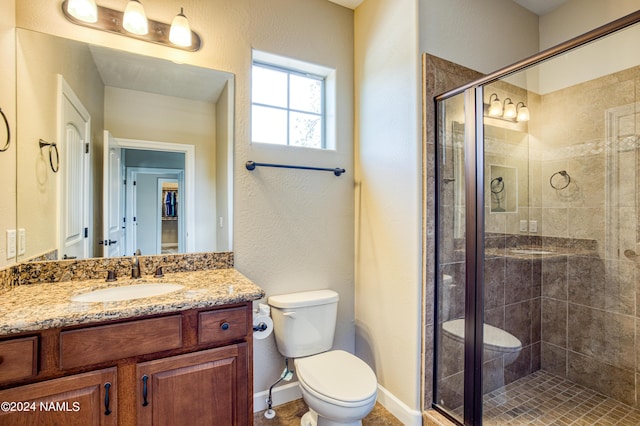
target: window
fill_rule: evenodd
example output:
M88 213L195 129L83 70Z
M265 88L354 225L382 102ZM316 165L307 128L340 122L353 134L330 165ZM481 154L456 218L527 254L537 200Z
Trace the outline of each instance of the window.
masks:
M311 72L305 68L302 62L282 59L278 62L259 60L255 57L279 58L268 54L258 54L254 53L254 59L252 71L252 142L324 149L331 147L332 143L327 143L327 132L325 96L327 75ZM308 65L317 71L321 68ZM289 67L294 62L298 67Z

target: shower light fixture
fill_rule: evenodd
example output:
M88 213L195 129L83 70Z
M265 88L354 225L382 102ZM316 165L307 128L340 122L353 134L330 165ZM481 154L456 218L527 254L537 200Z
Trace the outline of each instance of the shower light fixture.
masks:
M67 20L78 25L122 35L141 40L176 48L189 51L198 51L201 46L201 37L192 30L182 8L179 14L175 16L171 25L161 22L147 19L142 3L138 0L129 0L124 12L97 5L94 0L63 0L62 5L62 10Z
M489 99L489 103L485 105L485 114L491 117L513 122L524 122L529 121L530 117L529 111L524 102L519 102L515 105L510 98L506 98L503 103L499 99L496 93L492 93Z
M521 122L525 122L530 120L530 114L528 108L523 102L519 102L516 106L516 117L517 121Z

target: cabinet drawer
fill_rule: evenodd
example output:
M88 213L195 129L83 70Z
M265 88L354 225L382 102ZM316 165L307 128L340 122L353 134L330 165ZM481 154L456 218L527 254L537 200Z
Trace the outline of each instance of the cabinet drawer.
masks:
M62 332L60 336L60 367L66 369L120 359L178 348L182 347L182 323L180 314L172 316L120 323Z
M247 308L241 307L237 308L225 309L215 311L203 312L199 314L199 332L198 339L199 343L213 343L219 341L224 341L242 338L247 334Z
M35 376L37 373L37 337L27 337L0 342L0 382L23 379Z

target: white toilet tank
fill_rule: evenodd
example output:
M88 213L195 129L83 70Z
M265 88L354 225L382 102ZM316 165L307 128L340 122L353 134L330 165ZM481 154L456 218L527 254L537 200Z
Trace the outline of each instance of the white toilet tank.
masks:
M279 353L288 358L299 358L331 350L333 343L337 313L337 306L339 297L337 292L330 290L316 290L272 296L268 297L268 303L271 307L271 314L274 326L274 333Z

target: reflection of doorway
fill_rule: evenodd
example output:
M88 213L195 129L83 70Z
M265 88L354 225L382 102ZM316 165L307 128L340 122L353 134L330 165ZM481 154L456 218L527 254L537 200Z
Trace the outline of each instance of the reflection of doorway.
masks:
M160 178L158 181L158 194L156 199L159 200L160 206L161 214L158 218L157 252L163 254L170 254L183 252L183 239L180 225L182 225L180 211L181 204L179 199L180 189L179 181L175 179Z
M193 145L126 139L113 138L109 142L109 148L120 148L122 153L123 173L119 182L124 182L126 211L123 219L125 239L125 254L131 255L139 248L143 254L161 253L157 249L157 219L160 214L159 205L156 198L157 194L157 184L159 178L180 179L180 194L181 208L179 225L180 229L179 250L183 252L193 252L195 245L195 234L193 230L195 225L194 193L195 149ZM147 231L139 231L140 223L136 206L142 202L134 196L133 188L139 181L128 176L134 167L150 170L161 169L170 173L169 175L156 175L153 179L148 191L143 194L143 198L150 194L149 205L158 206L158 213L153 215L151 219L145 220L146 225L151 221L154 226L146 227ZM140 235L146 249L138 246L134 238L134 234ZM143 173L141 179L146 182L150 175ZM148 236L139 232L152 232L152 238ZM175 158L180 158L179 165L175 162ZM104 156L107 161L109 156ZM105 164L105 169L110 166Z
M127 185L126 198L126 222L133 225L127 228L127 253L134 253L139 250L143 255L158 254L163 253L162 246L163 215L162 190L160 186L162 181L175 182L177 188L184 187L184 171L175 169L150 168L140 167L127 167L127 182L132 183ZM184 228L184 208L183 203L173 204L177 208L174 215L166 221L175 221L176 244L175 251L184 252L185 241L184 232L179 231Z
M58 180L59 192L59 232L58 243L59 255L63 258L86 258L91 256L89 252L91 237L89 233L90 225L89 207L91 199L89 171L89 136L91 132L91 119L88 112L63 77L58 75L58 93L60 117L59 130L60 171Z

